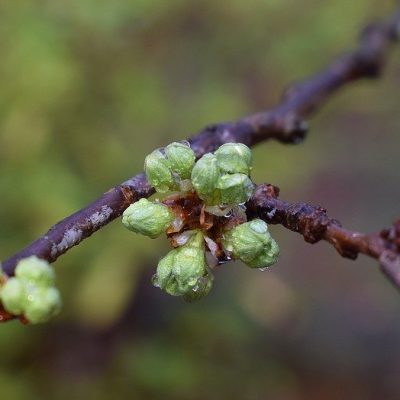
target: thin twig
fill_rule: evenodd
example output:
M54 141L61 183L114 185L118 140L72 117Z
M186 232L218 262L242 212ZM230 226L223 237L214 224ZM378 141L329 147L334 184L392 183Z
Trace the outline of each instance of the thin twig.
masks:
M279 224L290 230L301 234L308 243L315 243L324 240L332 244L341 256L355 260L360 253L378 260L382 271L397 289L400 289L400 219L394 222L392 226L381 231L367 234L345 230L336 219L329 218L324 208L303 203L291 203L278 199L279 189L272 185L267 184L258 186L253 196L247 204L247 212L250 218L258 217L271 224Z
M399 38L400 10L390 18L384 22L368 26L361 35L359 46L353 51L339 58L323 71L311 78L293 86L286 92L281 103L273 109L248 116L235 122L221 123L208 126L189 140L193 149L198 157L217 148L223 143L232 142L240 142L252 146L262 141L274 139L284 143L298 143L304 139L307 131L307 124L304 118L309 115L335 91L346 84L361 78L376 78L382 70L390 43ZM149 197L153 192L142 173L108 191L91 204L53 226L47 233L5 261L2 266L4 272L10 276L14 274L15 266L20 259L31 255L35 255L52 262L71 248L119 216L133 202L143 197ZM332 240L340 236L340 232L331 233ZM339 229L332 226L328 229Z
M354 259L361 253L376 259L379 259L384 252L392 248L393 242L385 232L366 234L347 230L343 228L338 220L329 217L325 209L319 206L314 206L302 202L296 203L291 203L278 199L279 189L273 185L267 184L257 186L255 193L247 204L247 212L250 218L260 218L271 224L279 224L290 230L301 234L304 238L306 242L315 243L324 240L332 244L340 255L347 258Z

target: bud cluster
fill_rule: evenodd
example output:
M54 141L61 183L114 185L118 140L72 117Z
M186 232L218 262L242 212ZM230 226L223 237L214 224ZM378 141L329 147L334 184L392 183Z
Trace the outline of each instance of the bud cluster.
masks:
M55 288L55 273L51 266L45 261L34 256L20 260L15 271L15 276L4 280L5 281L0 289L0 299L6 311L17 316L24 316L26 320L34 324L45 322L57 314L61 308L61 299L59 291Z
M252 156L251 151L246 145L238 143L227 143L218 148L214 154L208 153L199 159L193 168L191 176L192 183L199 197L204 201L206 205L232 205L245 203L250 197L254 189L254 185L249 177L252 166Z
M207 262L206 252L210 252L214 257L224 259L240 259L250 267L264 269L276 262L279 252L279 247L269 233L267 225L263 220L258 219L247 222L244 205L250 198L254 190L254 185L250 178L252 166L252 152L246 145L239 143L228 143L221 146L213 153L207 153L195 163L195 155L189 144L173 142L162 150L156 150L146 157L144 168L149 182L158 193L174 192L161 202L142 199L128 207L123 214L122 222L131 231L155 238L165 232L170 239L174 248L159 262L156 273L153 278L153 284L173 296L181 296L188 301L198 300L208 294L212 287L213 279L211 272L212 265ZM186 211L184 206L178 204L189 204L192 209Z
M154 151L145 158L144 168L146 173L147 178L151 185L160 193L164 193L171 191L179 190L185 188L187 181L190 177L192 169L195 163L195 155L193 151L188 145L183 143L173 142L162 151L158 149Z

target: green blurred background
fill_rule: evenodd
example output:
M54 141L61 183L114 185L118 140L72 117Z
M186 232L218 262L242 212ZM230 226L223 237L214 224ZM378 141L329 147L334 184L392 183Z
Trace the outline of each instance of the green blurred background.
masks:
M394 1L384 0L232 0L224 1L144 0L4 0L0 0L0 221L0 257L4 259L46 231L52 224L87 204L105 190L141 171L144 156L157 146L188 137L210 122L231 120L275 105L287 84L317 72L341 52L352 48L361 26L394 10ZM56 262L58 281L65 303L62 314L48 325L26 327L16 322L0 325L0 387L2 398L12 399L264 399L400 399L400 296L378 271L376 262L361 256L355 263L341 258L325 242L311 247L302 238L279 227L270 228L282 247L280 262L268 272L253 271L236 262L219 268L211 296L195 304L187 304L152 287L149 280L159 259L167 250L166 239L152 240L131 234L116 220ZM398 182L400 51L393 52L384 75L379 81L361 81L342 90L312 120L310 135L301 146L286 146L270 141L255 147L254 181L280 185L282 198L321 204L350 230L373 231L389 225L400 213L400 186Z

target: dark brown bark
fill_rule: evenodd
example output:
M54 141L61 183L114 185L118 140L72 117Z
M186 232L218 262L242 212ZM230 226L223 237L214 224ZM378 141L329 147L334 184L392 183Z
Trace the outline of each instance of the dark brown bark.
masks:
M268 184L258 186L254 194L247 205L247 211L250 218L260 218L270 224L280 224L290 230L301 234L306 242L312 243L316 243L321 240L325 240L334 246L338 253L343 257L354 259L361 253L379 260L381 256L389 251L395 253L399 250L393 247L393 242L400 239L400 231L395 233L396 236L386 235L386 232L394 230L396 225L390 229L386 229L379 233L374 233L366 234L358 232L349 231L343 228L338 220L329 217L325 209L319 206L314 206L304 203L290 203L277 198L279 192L277 188Z

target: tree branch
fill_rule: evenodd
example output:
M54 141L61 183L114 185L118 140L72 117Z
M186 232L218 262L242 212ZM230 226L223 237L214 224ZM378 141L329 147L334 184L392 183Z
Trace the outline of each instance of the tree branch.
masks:
M313 206L302 202L296 203L291 203L278 199L279 189L273 185L267 184L257 186L255 193L247 204L247 213L250 218L258 217L270 224L279 224L290 230L301 234L306 242L315 243L324 240L332 244L341 256L352 259L356 259L359 253L378 259L387 250L392 249L392 240L384 232L367 234L349 231L343 228L338 220L329 217L325 209L319 206Z
M333 245L341 256L355 260L360 253L379 260L381 270L397 289L400 289L400 219L394 222L392 226L377 233L367 234L345 230L338 220L328 217L326 210L318 206L314 206L304 203L289 203L278 199L279 189L273 185L266 184L258 186L253 196L247 204L247 213L250 218L258 217L271 224L279 224L290 230L301 234L306 242L313 243L324 240Z
M262 141L274 139L284 143L296 144L304 140L307 130L307 124L304 118L308 116L334 92L346 84L361 78L377 78L385 62L385 57L391 42L399 38L400 26L400 10L383 23L369 25L362 33L359 45L355 50L339 58L323 71L311 78L293 86L286 91L280 104L270 110L248 116L235 122L221 123L208 126L189 140L193 149L198 157L215 150L223 143L232 142L240 142L252 146ZM70 249L119 216L133 202L143 197L148 197L155 191L149 186L143 172L110 190L86 207L53 226L48 232L4 262L2 268L7 275L12 276L18 261L22 258L32 255L36 255L51 262ZM313 212L317 219L309 217L299 220L298 230L290 216L294 215L288 203L279 201L274 209L289 207L282 215L281 223L276 217L271 219L270 223L280 223L292 230L302 233L300 229L305 229L305 239L312 242L319 234L320 230L324 231L324 239L332 243L341 254L352 258L355 253L361 252L373 256L376 250L373 245L367 245L367 236L349 237L353 234L343 230L327 217L323 217L324 212L317 208ZM310 231L303 227L302 222L311 226ZM263 208L260 204L259 212L263 213ZM0 320L5 317L0 311ZM263 217L268 219L268 213ZM277 216L282 214L276 211Z

